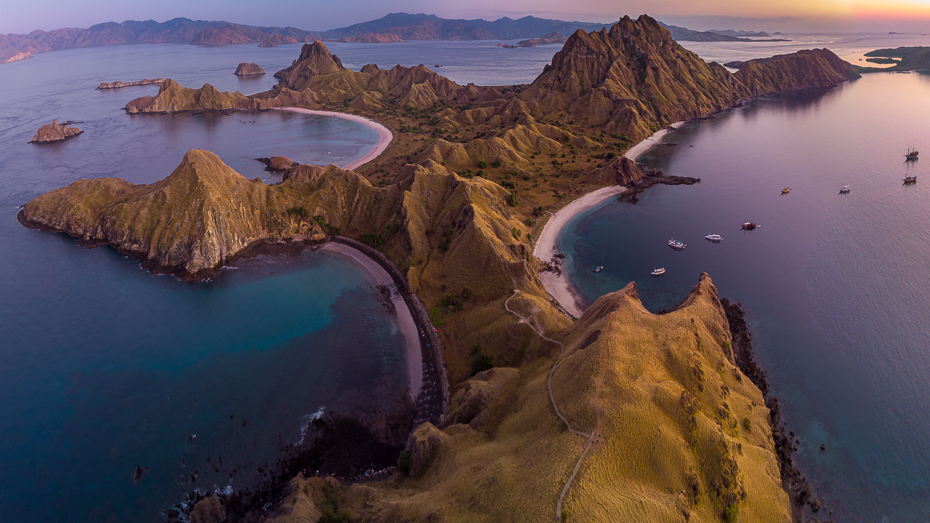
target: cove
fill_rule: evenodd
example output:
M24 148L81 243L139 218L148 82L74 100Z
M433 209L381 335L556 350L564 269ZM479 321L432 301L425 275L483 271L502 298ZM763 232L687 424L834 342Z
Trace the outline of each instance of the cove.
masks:
M930 97L930 77L917 74L873 74L825 92L800 92L760 99L708 121L686 124L638 160L649 169L655 167L669 175L700 177L696 186L657 186L642 194L636 205L610 198L569 220L557 240L558 250L567 255L563 268L585 304L634 280L644 305L653 312L674 308L687 295L701 272L709 272L722 296L743 304L748 314L758 360L767 371L773 394L781 399L783 417L800 440L795 459L822 501L821 516L831 509L835 518L846 521L910 521L924 517L930 508L930 464L922 445L930 434L928 324L930 230L916 225L930 219L930 193L926 186L902 186L906 174L926 175L921 161L904 163L906 148L930 139L924 127L930 108L907 101ZM688 248L678 253L666 244L671 237L684 241ZM756 232L742 232L739 225L747 219L762 225ZM719 245L703 239L712 232L724 237ZM655 279L650 273L656 267L666 267L666 275ZM839 195L840 186L851 184L851 194Z

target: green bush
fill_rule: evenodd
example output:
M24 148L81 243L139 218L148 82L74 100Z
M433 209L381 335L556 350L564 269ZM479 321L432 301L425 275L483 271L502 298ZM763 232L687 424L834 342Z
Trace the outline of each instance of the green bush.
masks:
M502 161L500 160L494 160L491 165L493 168L497 168L501 167L502 163Z
M519 203L519 196L517 192L515 191L511 191L507 198L507 204L513 207L517 206Z
M488 164L484 161L482 160L477 163L477 167L480 169L484 169L488 168Z

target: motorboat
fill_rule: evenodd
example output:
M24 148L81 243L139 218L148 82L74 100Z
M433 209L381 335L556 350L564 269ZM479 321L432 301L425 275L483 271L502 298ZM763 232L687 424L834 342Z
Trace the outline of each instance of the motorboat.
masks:
M917 175L911 175L904 178L904 184L915 184L917 181Z
M741 225L741 229L750 231L754 230L760 226L750 221L746 221Z
M592 272L600 272L605 267L601 266L593 266L592 268Z
M710 234L705 236L706 239L710 241L716 243L720 243L718 242L722 241L722 237L718 234Z
M686 246L686 244L685 244L679 240L671 239L670 239L668 243L673 249L678 250L683 250Z
M851 186L849 185L845 185L840 188L840 193L842 194L846 194L850 192L851 190Z
M782 189L781 194L784 195L788 194L790 190L790 187L785 187L787 188Z
M655 269L651 272L651 275L655 276L659 276L664 275L666 271L664 267L663 268L659 268Z

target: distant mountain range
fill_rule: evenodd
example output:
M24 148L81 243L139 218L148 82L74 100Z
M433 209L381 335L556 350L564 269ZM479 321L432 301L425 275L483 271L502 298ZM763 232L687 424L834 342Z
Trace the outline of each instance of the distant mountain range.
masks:
M599 30L612 24L554 20L527 16L519 19L503 18L494 21L450 19L424 14L392 13L379 19L327 31L311 31L290 27L257 27L221 21L208 21L179 18L160 23L153 20L101 23L85 29L66 28L49 31L38 30L28 34L0 35L0 63L26 59L37 53L68 49L130 44L183 43L195 45L223 45L269 41L276 44L307 42L318 40L339 40L349 42L395 42L401 40L505 40L537 38L554 33L566 37L580 29L587 32ZM714 32L700 32L663 24L676 40L717 41L745 40L742 36L769 36L765 33L750 33L729 30Z

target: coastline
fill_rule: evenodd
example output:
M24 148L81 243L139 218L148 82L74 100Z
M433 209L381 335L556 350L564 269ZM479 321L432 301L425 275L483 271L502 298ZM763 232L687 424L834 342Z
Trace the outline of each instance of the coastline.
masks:
M566 224L577 215L597 205L610 197L619 195L627 191L628 187L615 185L606 187L590 192L571 202L557 211L548 221L540 234L533 252L536 257L548 264L559 251L557 247L557 238ZM586 307L578 293L566 275L558 270L541 272L539 276L547 292L565 312L576 318L581 316ZM656 132L627 150L624 156L635 162L638 157L660 142L665 135L676 129L685 122L680 121Z
M558 211L548 220L540 234L533 253L536 257L545 262L549 262L558 252L556 241L561 231L568 222L580 213L597 205L610 197L618 195L626 191L628 187L616 185L592 191L573 201ZM574 317L580 317L586 307L566 276L559 271L555 272L546 271L539 275L542 282L549 295L566 311Z
M351 114L328 111L323 111L292 107L285 107L283 108L275 108L272 110L294 112L302 114L321 116L329 116L346 119L360 123L371 129L377 133L379 140L372 150L364 156L347 164L338 166L342 169L347 170L353 170L369 162L374 159L386 150L393 138L392 132L385 126L373 120L360 116Z
M360 251L348 245L341 243L328 242L322 245L319 249L333 254L360 268L361 272L366 273L374 285L378 287L384 286L390 290L390 299L395 309L398 326L406 340L406 350L410 392L413 400L420 390L423 380L422 372L419 366L421 355L417 326L409 309L401 296L399 291L390 275L376 262Z
M678 129L686 121L680 121L671 124L665 128L657 131L648 137L627 150L624 156L635 162L637 158L647 151L656 144L660 143L663 137L670 132Z

